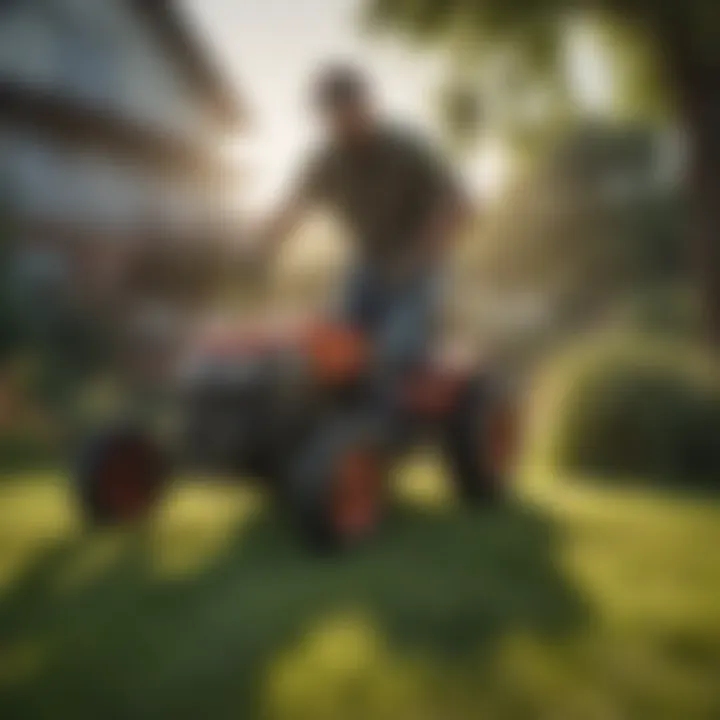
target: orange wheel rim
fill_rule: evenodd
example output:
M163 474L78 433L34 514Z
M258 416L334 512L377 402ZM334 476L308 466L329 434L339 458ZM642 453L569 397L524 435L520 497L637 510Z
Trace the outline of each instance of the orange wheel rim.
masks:
M328 325L315 327L309 335L307 348L316 371L320 379L332 384L345 382L354 379L360 375L368 360L368 348L361 335L349 328Z
M380 514L381 482L381 475L377 456L369 450L357 450L346 454L342 459L337 470L337 477L333 492L332 507L333 521L337 531L346 537L357 537L367 534L377 523Z

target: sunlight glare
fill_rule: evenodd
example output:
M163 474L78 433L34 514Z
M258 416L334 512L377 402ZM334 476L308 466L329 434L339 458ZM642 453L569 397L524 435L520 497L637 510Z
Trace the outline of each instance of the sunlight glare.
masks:
M494 140L486 142L478 154L477 158L468 170L468 179L471 189L476 192L484 199L490 201L497 200L507 187L512 175L513 169L511 154L507 147L499 141Z

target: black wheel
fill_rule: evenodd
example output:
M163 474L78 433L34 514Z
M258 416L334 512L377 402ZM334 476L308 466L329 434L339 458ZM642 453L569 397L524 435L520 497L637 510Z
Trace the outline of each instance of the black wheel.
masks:
M476 505L492 505L504 500L508 486L508 478L515 449L515 424L511 401L499 386L494 386L491 380L481 377L474 377L464 383L447 418L444 430L443 445L444 456L457 493L464 502Z
M381 528L386 512L386 464L379 444L373 438L367 427L355 422L329 422L316 432L311 440L301 451L289 471L287 491L288 508L304 540L315 550L330 551L350 549L371 538Z
M106 525L136 522L147 516L159 499L169 474L168 464L160 448L142 432L132 429L112 429L99 434L88 442L81 456L77 476L77 488L82 511L87 521L96 525Z

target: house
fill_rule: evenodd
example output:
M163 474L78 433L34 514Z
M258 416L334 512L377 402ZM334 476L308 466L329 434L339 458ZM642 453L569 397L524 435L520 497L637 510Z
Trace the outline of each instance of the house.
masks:
M223 164L220 149L225 140L243 130L245 110L192 32L174 1L163 0L0 0L0 202L13 213L12 232L20 249L18 272L28 284L61 281L71 290L107 295L111 289L138 290L136 281L129 280L140 259L152 254L155 263L182 259L181 264L198 267L190 257L216 244L229 229L238 180L237 170Z

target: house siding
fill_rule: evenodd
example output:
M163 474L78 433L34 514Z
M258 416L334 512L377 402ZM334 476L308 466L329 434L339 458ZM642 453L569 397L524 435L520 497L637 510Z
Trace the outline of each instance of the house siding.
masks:
M140 134L147 133L149 145L164 137L192 149L191 158L202 154L213 168L221 135L217 114L191 81L135 3L128 0L6 0L0 4L0 82L11 82L28 91L60 98L63 103L130 123ZM26 123L4 121L0 106L0 189L24 215L60 222L73 222L88 228L103 227L106 235L123 235L151 219L153 223L190 232L201 232L203 223L227 211L233 178L218 164L215 182L196 168L173 169L128 151L94 146L70 146Z
M178 65L157 40L152 29L127 1L116 0L31 0L12 3L0 10L0 78L11 78L27 86L114 111L134 121L189 138L212 137L220 129L213 108L196 93Z

